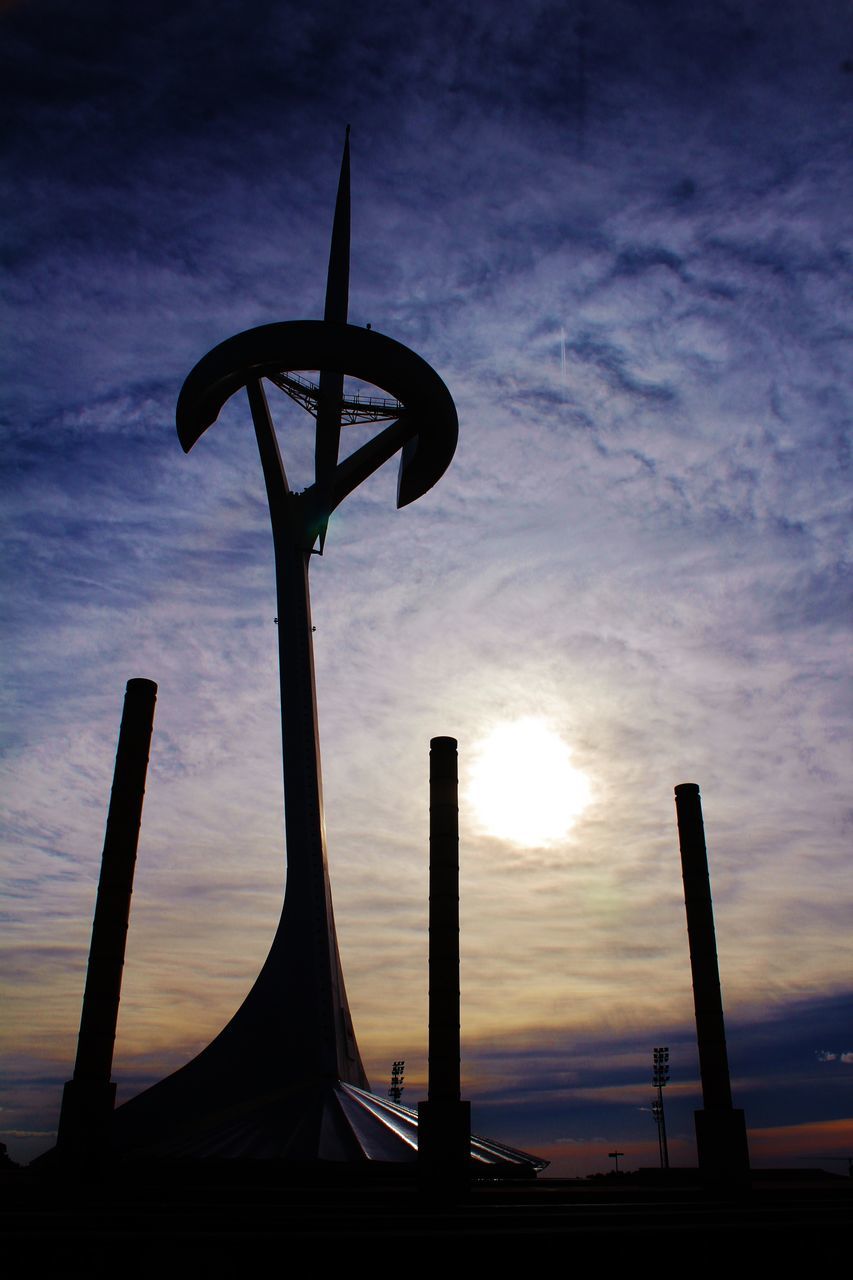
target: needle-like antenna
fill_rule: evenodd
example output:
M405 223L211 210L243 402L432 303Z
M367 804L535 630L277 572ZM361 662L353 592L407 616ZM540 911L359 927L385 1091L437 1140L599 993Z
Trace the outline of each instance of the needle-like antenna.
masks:
M325 323L346 324L348 313L349 270L350 262L350 165L349 142L350 129L347 125L333 225L327 280L324 316ZM318 492L324 492L331 483L338 461L343 395L344 372L334 370L320 370L315 455L315 476ZM328 521L326 517L319 531L319 550L322 555Z

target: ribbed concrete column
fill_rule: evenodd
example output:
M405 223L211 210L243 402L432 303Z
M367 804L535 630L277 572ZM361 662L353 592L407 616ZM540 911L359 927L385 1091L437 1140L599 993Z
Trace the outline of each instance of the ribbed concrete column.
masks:
M695 1113L698 1158L701 1171L715 1177L739 1176L748 1171L749 1163L744 1115L741 1110L733 1109L709 876L700 793L697 783L685 783L675 787L675 794L691 964L697 1038L704 1109Z
M136 858L157 690L157 685L148 679L133 679L127 682L107 821L73 1079L65 1085L57 1144L63 1153L86 1159L101 1154L107 1142L116 1086L110 1080Z
M429 1073L428 1100L419 1104L419 1160L428 1180L457 1186L466 1176L470 1147L470 1104L460 1101L459 865L457 740L447 737L432 738L430 745L430 877L429 926Z

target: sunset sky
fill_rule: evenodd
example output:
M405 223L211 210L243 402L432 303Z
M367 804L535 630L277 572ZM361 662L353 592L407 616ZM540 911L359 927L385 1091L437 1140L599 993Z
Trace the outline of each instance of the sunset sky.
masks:
M3 837L5 1060L0 1137L22 1161L53 1144L62 1083L71 1073L121 702L127 678L144 675L160 685L113 1072L123 1100L189 1059L225 1024L257 975L277 923L285 874L272 544L261 470L245 398L238 395L188 457L178 445L173 410L184 376L215 343L257 324L320 316L344 126L352 124L351 317L417 350L445 380L459 408L460 444L447 475L416 505L395 511L396 464L389 464L339 509L311 577L329 854L340 945L357 1037L375 1090L385 1092L393 1059L407 1060L405 1102L425 1096L428 739L458 737L462 783L463 1075L477 1130L552 1159L554 1173L606 1171L615 1144L631 1168L658 1160L650 1088L652 1046L670 1045L669 1128L674 1163L691 1163L699 1078L672 787L691 780L702 788L735 1100L746 1112L755 1163L846 1167L831 1157L853 1153L853 892L850 873L850 498L853 23L846 1L424 0L420 3L155 0L127 7L102 0L12 0L0 6L4 239L4 622ZM517 723L558 743L583 787L574 826L559 837L482 812L471 791L488 737ZM312 421L269 388L287 471L308 484Z

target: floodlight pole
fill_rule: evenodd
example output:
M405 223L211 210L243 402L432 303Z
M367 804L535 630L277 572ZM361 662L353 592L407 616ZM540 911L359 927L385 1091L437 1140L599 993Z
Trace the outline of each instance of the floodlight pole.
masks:
M657 1091L657 1100L655 1114L658 1126L661 1167L665 1169L669 1169L669 1161L663 1098L663 1089L669 1082L669 1050L667 1046L654 1047L653 1054L653 1078L652 1083Z
M659 1157L660 1167L664 1168L664 1163L663 1144L660 1119L661 1108L662 1104L656 1095L652 1098L651 1110L656 1125L659 1147Z

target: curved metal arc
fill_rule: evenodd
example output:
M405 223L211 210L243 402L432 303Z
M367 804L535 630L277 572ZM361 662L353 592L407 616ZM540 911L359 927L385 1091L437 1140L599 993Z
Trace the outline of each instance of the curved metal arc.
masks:
M352 492L372 474L417 435L418 425L414 415L407 415L398 419L338 464L331 483L329 514ZM397 507L404 505L399 499L399 486Z
M398 487L397 507L402 507L422 496L440 479L453 457L458 437L458 421L455 406L447 388L432 368L411 350L376 331L323 321L292 321L262 326L237 335L216 346L196 365L184 382L177 404L177 431L182 446L187 453L207 428L215 422L226 400L250 381L284 369L317 368L338 370L380 387L413 411L416 428L411 434L400 429L402 451ZM409 412L375 438L387 448L399 423L409 422ZM346 475L355 475L357 465L352 466ZM384 461L396 451L392 449L380 461ZM339 488L333 477L331 490ZM347 493L360 481L354 480Z

